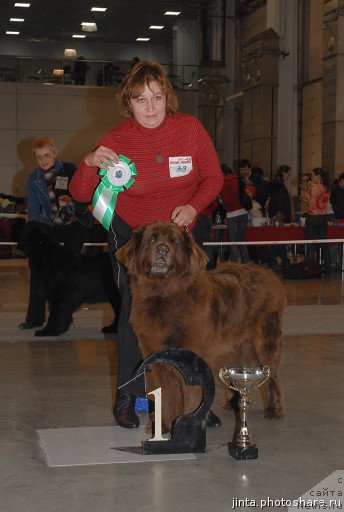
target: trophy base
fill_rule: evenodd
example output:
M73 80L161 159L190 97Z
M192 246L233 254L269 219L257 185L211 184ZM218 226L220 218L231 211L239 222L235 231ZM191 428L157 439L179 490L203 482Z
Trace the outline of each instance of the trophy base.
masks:
M228 451L231 456L237 460L242 460L257 459L258 457L258 446L254 444L244 447L239 446L233 442L228 442Z

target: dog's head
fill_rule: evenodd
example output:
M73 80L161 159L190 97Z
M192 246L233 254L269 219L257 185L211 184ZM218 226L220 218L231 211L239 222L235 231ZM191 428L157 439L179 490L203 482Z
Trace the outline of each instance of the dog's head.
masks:
M145 275L151 278L167 278L173 275L183 276L192 274L205 269L207 261L207 257L205 253L195 242L192 236L182 230L172 223L167 223L159 222L151 224L146 227L141 227L134 230L132 238L116 252L116 259L122 263L127 269L130 275Z
M29 257L36 251L41 249L45 245L51 245L53 240L51 229L49 225L34 221L28 221L25 225L17 245L17 248Z

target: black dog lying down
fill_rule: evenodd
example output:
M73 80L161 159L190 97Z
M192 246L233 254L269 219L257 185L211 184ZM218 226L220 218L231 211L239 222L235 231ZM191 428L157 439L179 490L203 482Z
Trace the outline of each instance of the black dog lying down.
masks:
M82 304L86 303L90 304L95 303L110 302L118 320L121 299L114 281L110 257L107 252L91 255L78 254L65 251L53 238L49 226L38 222L30 221L25 226L18 247L29 259L30 268L37 275L49 305L49 317L47 323L43 329L35 331L35 336L57 336L67 331L73 320L73 313L79 309Z

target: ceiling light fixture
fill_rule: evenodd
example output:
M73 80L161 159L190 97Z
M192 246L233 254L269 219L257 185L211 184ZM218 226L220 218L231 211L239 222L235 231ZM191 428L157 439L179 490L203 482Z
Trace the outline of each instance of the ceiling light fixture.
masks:
M92 6L91 11L96 12L104 12L108 9L107 8L101 7L93 7Z
M64 56L67 57L76 57L77 53L75 49L70 48L66 48L64 51Z
M177 16L182 13L179 11L180 12L176 11L166 11L164 14L164 15Z
M21 33L18 31L6 31L6 34L9 35L18 35Z
M30 7L30 3L16 3L15 2L14 7L19 7L28 8Z
M52 75L55 77L60 77L64 76L64 71L65 70L61 69L55 68L57 69L53 69L53 71Z
M78 34L74 34L73 33L72 38L77 38L81 39L86 38L86 35Z
M151 29L158 30L162 30L164 27L164 25L152 25L148 28Z
M24 22L25 19L23 18L10 18L10 22Z
M97 31L97 27L96 23L90 22L83 22L81 23L82 29L82 31L89 32L95 32Z
M146 37L138 37L137 39L136 37L136 41L146 42L150 40L150 38Z

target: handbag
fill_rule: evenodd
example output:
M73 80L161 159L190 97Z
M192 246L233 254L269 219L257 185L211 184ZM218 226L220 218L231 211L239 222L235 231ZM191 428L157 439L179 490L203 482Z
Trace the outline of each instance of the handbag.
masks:
M243 180L239 177L238 176L239 188L239 200L242 207L248 211L250 211L253 207L252 199L246 191L245 184Z

